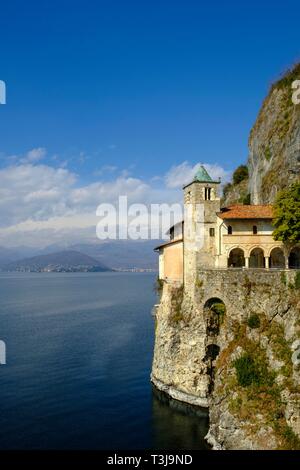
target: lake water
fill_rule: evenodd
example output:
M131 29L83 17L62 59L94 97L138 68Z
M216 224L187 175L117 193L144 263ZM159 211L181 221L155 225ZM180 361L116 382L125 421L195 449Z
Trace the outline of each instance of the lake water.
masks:
M0 276L0 339L6 341L7 353L7 365L0 365L0 449L201 449L206 448L203 437L207 431L208 421L203 412L170 400L166 396L153 391L149 380L153 350L154 328L151 309L156 300L153 288L155 278L154 274L114 273L35 274L28 273L2 274Z

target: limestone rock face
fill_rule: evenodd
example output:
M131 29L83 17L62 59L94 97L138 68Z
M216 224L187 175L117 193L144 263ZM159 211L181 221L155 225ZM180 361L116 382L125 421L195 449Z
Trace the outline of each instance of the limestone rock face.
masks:
M274 202L277 192L295 181L299 181L300 173L291 172L300 168L300 104L296 105L292 100L293 91L292 84L295 80L300 80L300 63L286 73L284 77L272 86L268 95L264 101L255 123L250 133L249 140L249 152L247 164L250 178L237 185L232 184L223 201L224 206L237 203L244 203L245 197L250 193L251 204L266 204Z
M196 314L196 309L192 304L188 295L184 295L182 287L175 287L165 283L156 319L155 344L152 372L152 380L159 389L167 393L173 398L195 405L207 407L208 403L207 396L207 391L209 378L206 373L206 365L203 361L205 354L205 328L201 316ZM193 335L190 334L193 329Z
M249 152L248 165L250 178L249 179L249 191L251 194L251 203L256 204L273 203L278 190L282 189L289 185L294 181L299 180L299 174L294 174L289 171L297 168L298 164L297 159L300 155L300 105L295 105L292 101L292 97L293 91L291 86L293 81L300 78L300 63L282 79L272 86L269 94L263 104L257 119L251 131L249 141Z
M247 178L238 184L234 185L232 184L230 189L226 195L227 196L222 199L222 207L225 207L236 204L243 204L245 200L246 200L249 193L249 178Z

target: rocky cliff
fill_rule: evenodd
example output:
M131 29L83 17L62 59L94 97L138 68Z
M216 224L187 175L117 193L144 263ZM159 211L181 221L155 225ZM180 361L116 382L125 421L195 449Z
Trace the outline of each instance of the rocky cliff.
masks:
M165 284L161 303L157 312L154 359L152 373L152 380L156 386L176 399L195 405L209 407L210 417L210 429L207 440L216 449L300 449L300 338L300 275L295 272L257 272L200 270L194 285L183 288Z
M292 82L300 78L300 62L289 71L271 87L268 95L264 101L255 123L250 133L249 142L249 153L247 165L249 170L249 177L246 190L244 185L233 185L223 201L225 205L241 201L246 193L251 194L251 204L273 203L276 195L279 190L299 179L299 174L291 172L300 165L297 159L300 155L300 105L295 105L292 100Z

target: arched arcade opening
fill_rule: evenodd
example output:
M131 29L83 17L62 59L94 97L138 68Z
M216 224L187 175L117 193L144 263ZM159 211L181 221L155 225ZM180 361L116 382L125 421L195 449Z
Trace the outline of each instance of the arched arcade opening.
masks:
M285 268L285 257L282 249L278 247L277 247L273 249L270 254L270 268Z
M245 265L245 259L244 252L242 249L238 248L234 248L230 253L229 255L228 262L228 267L231 268L237 268L244 267Z
M265 266L264 252L263 251L261 248L254 248L251 252L250 254L249 265L250 268L264 268Z

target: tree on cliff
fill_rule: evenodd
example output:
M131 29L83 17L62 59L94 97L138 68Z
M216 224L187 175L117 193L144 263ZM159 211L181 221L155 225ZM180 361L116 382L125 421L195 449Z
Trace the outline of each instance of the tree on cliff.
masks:
M248 167L245 165L241 165L234 171L233 176L233 184L236 185L238 184L247 178L248 178L249 174L248 173Z
M300 242L300 183L296 182L290 188L280 191L277 195L274 207L274 218L273 223L275 227L273 234L274 239L285 242Z

